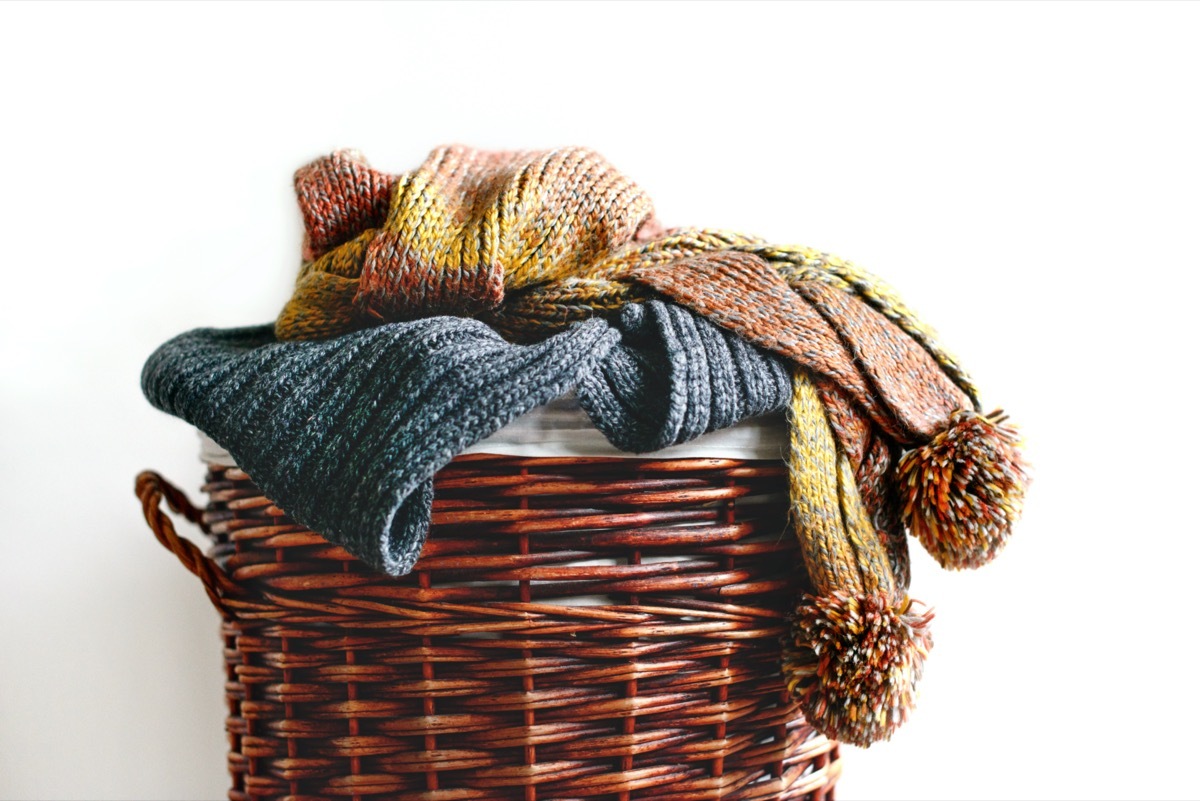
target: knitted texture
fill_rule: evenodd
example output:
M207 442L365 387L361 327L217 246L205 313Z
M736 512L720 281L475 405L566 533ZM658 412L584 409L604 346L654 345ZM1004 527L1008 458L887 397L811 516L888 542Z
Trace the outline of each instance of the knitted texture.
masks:
M419 169L395 176L376 171L358 154L343 150L298 170L295 183L306 231L301 274L273 328L193 331L166 344L148 361L142 380L147 395L158 407L191 421L224 446L264 490L299 520L389 573L407 572L419 554L428 522L433 474L460 452L516 416L573 389L596 426L618 447L635 453L660 449L766 412L786 409L790 423L788 461L792 517L816 596L800 600L784 664L789 684L814 725L830 735L862 745L889 736L906 717L930 642L929 614L911 611L906 531L911 530L948 567L978 566L1002 549L1019 511L1026 476L1014 433L999 415L981 416L978 393L958 362L888 286L852 264L808 248L774 246L751 236L722 231L660 228L646 194L597 155L585 149L492 153L454 146L436 149Z
M757 415L784 409L790 391L789 372L779 360L681 307L655 301L626 307L611 323L600 319L581 322L537 344L511 344L478 320L444 316L387 324L319 342L277 342L269 326L229 330L199 329L169 340L150 357L143 371L143 390L154 405L197 426L222 445L259 486L297 520L393 576L408 572L420 553L430 521L433 475L461 452L524 413L575 390L594 424L618 447L635 453L659 450Z

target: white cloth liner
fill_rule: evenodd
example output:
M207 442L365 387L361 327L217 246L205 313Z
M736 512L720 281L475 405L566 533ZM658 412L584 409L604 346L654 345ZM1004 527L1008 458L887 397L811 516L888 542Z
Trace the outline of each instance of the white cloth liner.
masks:
M650 453L634 454L616 449L592 423L572 393L515 419L487 438L466 449L463 453L490 453L528 457L583 457L594 456L640 458L717 458L781 460L785 458L788 439L784 415L780 413L751 418L735 426L701 436L689 442ZM236 466L229 454L201 431L201 461L222 466Z

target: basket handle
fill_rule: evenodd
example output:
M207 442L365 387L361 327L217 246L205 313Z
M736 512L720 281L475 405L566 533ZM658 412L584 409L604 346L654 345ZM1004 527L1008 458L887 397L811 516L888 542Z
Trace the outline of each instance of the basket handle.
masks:
M225 617L233 618L232 612L226 604L227 598L240 594L238 585L212 560L193 543L177 534L173 523L161 507L164 498L171 510L183 516L190 522L202 527L202 511L192 504L183 492L154 471L142 471L135 480L135 491L142 504L145 520L161 545L176 556L187 569L201 580L211 602Z

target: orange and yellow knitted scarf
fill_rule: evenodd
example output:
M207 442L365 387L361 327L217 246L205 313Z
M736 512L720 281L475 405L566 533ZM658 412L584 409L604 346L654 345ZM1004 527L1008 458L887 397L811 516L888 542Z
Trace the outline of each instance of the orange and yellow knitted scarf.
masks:
M1002 548L1020 511L1026 477L1014 432L1000 413L980 414L977 391L957 362L888 287L856 266L806 247L771 245L751 236L723 231L661 228L644 193L597 154L579 147L543 152L486 152L454 145L435 150L417 170L395 176L376 171L353 152L340 151L298 170L296 185L306 229L304 261L293 296L277 318L276 337L282 340L322 339L382 323L438 315L476 316L513 341L539 340L583 319L656 297L679 304L792 364L789 467L792 520L815 593L798 604L783 666L791 689L814 726L843 741L865 745L887 736L906 718L929 646L929 614L910 600L906 532L912 533L944 567L982 566Z

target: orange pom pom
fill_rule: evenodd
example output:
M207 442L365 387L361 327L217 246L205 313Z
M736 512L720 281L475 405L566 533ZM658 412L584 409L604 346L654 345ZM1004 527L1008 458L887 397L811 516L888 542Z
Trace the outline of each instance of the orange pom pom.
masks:
M914 612L908 598L897 607L884 594L852 595L838 591L830 596L807 597L793 614L792 639L785 651L783 671L789 692L797 699L809 723L828 737L863 747L891 737L915 705L916 685L933 641L927 627L933 616L931 611Z
M978 567L990 561L1003 548L1020 513L1028 478L1014 429L1003 424L1006 419L1000 411L984 416L972 411L957 411L951 416L949 427L925 445L904 454L897 465L898 485L902 501L902 515L905 525L943 567L957 569Z

